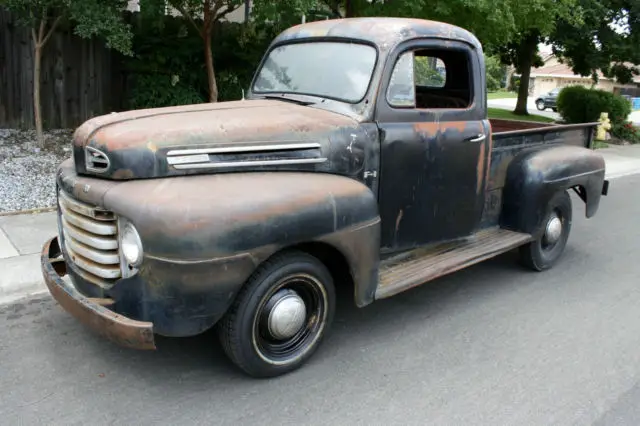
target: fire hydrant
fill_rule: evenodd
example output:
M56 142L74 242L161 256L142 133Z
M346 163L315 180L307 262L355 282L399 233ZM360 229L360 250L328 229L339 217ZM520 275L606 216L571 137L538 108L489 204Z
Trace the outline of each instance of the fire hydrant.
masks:
M602 141L607 139L607 131L611 129L611 125L610 120L607 112L602 112L598 121L600 123L597 127L596 139Z

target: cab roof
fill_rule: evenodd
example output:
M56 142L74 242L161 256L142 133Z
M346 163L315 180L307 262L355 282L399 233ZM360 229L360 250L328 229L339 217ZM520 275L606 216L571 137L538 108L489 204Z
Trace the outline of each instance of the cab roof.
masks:
M374 44L381 50L386 50L404 41L417 38L440 38L465 42L481 50L481 45L477 38L470 32L457 26L440 22L428 20L405 18L373 17L371 18L349 18L318 21L298 25L290 28L279 34L273 42L275 44L298 39L332 37L363 40Z

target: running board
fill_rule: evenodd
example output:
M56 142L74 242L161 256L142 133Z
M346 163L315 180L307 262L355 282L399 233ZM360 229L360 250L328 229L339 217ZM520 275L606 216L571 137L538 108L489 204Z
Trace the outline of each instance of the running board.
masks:
M468 239L451 243L440 244L426 248L419 248L385 260L381 263L378 286L375 295L376 299L387 298L432 280L478 263L506 252L531 241L533 236L497 228L479 232Z

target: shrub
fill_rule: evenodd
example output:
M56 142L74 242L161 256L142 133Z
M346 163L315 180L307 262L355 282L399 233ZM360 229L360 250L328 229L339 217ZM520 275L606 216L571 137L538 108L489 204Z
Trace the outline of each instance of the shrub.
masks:
M485 56L487 90L491 92L499 90L503 85L503 81L505 78L506 71L506 67L501 64L499 58L494 56Z
M608 112L613 126L619 126L626 122L627 118L631 112L631 105L627 99L621 96L601 90L589 89L582 86L572 86L562 89L558 96L557 103L558 111L567 123L574 123L597 122L602 112Z
M518 92L519 92L520 81L520 77L518 76L512 75L509 84L509 90L517 93Z
M125 59L125 69L127 73L126 107L134 109L152 107L179 105L202 102L208 100L208 88L207 75L204 65L203 42L199 35L191 28L188 22L180 17L164 16L161 22L150 18L141 17L134 27L134 57ZM269 44L275 35L275 30L270 27L223 22L214 29L212 50L219 94L218 100L223 101L240 99L243 91L247 90L256 68Z
M158 23L152 19L139 18L133 27L134 37L133 46L134 56L123 60L127 76L126 107L134 109L180 105L201 102L207 99L208 90L202 50L202 39L193 31L189 31L189 23L178 17L168 16Z
M135 82L128 99L128 106L133 109L152 108L201 103L205 100L200 92L190 85L182 83L178 75L151 74L147 75L141 74L134 77Z
M616 138L624 140L634 144L640 144L640 128L635 126L630 122L625 122L625 123L612 126L612 133Z

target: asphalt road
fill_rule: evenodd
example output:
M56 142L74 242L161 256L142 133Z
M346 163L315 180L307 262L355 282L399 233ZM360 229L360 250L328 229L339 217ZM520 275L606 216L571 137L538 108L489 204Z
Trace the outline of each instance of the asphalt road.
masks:
M548 273L527 272L514 264L512 253L360 310L344 302L339 308L333 332L309 365L294 373L274 380L254 380L239 374L226 360L211 334L184 340L160 339L158 352L147 353L124 350L93 336L46 296L0 308L0 424L7 425L156 425L322 424L327 425L588 425L640 425L640 217L639 176L614 181L597 217L586 221L583 208L574 197L575 215L572 235L563 261Z

